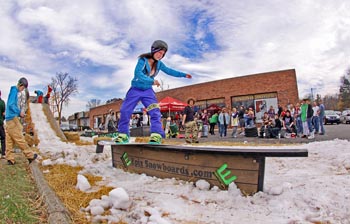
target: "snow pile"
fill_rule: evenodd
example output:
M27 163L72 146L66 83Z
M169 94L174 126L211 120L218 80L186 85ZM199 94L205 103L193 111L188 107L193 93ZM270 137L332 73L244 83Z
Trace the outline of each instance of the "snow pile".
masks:
M350 223L350 200L349 196L350 176L350 142L345 140L337 140L311 143L303 145L280 147L278 148L305 148L309 150L309 158L266 158L264 192L259 192L252 196L243 196L233 182L227 191L223 191L216 187L210 189L206 181L200 180L194 184L172 179L164 179L129 173L112 167L111 152L107 146L102 154L95 154L95 146L78 146L74 144L61 142L51 129L41 109L41 104L31 104L33 122L37 125L40 142L40 153L49 159L43 161L43 165L56 164L63 164L78 165L84 167L81 173L89 173L103 177L103 183L114 188L109 195L105 195L98 199L93 199L85 210L92 221L97 223L100 219L111 223L121 221L140 224L153 223L218 223L222 224L241 223Z
M210 186L210 182L209 184L206 180L200 180L196 181L196 184L195 184L198 189L203 190L209 190Z
M87 190L91 189L91 186L87 178L84 176L80 174L78 174L77 177L77 182L76 189L77 189L84 192L89 191Z
M129 196L126 191L122 188L117 188L113 190L109 193L109 199L113 206L113 208L118 209L127 209L129 206L131 202L129 200Z

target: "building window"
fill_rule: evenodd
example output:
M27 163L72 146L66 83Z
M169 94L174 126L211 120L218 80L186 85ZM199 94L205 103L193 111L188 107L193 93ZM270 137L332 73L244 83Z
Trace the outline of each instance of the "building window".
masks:
M253 108L255 112L256 122L261 122L261 119L264 113L268 111L271 106L275 109L275 113L278 110L277 105L278 107L277 100L277 93L275 92L273 93L267 93L251 95L239 96L235 96L231 97L231 103L232 107L236 107L238 110L241 105L242 105L246 108L250 108L249 107Z

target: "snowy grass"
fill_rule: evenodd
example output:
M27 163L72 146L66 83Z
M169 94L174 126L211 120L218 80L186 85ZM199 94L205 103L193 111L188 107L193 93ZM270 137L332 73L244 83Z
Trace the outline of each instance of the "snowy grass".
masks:
M95 176L88 174L83 174L88 180L91 185L95 188L89 192L84 192L76 189L77 181L77 176L79 172L84 168L80 167L74 167L66 165L50 165L48 166L41 166L42 171L45 173L45 177L50 187L54 190L66 207L70 212L72 216L74 223L85 223L89 222L84 214L80 209L88 206L90 201L95 198L99 198L103 195L107 194L114 188L103 186L98 186L98 182L102 180L102 177Z

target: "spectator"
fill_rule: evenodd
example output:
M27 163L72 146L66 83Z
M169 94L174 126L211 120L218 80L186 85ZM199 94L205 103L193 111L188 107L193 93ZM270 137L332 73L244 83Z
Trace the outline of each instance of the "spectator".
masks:
M203 123L203 133L202 137L206 137L204 138L208 137L208 127L209 123L208 114L206 109L205 108L201 116L201 119Z
M136 115L134 114L132 114L130 121L130 127L132 128L136 128L137 126L138 120Z
M271 128L271 124L272 124L270 116L268 113L269 112L265 112L262 117L262 125L259 132L259 137L264 138L269 138L271 134L270 130Z
M299 137L301 137L303 132L303 128L301 118L301 112L300 103L296 103L294 115L295 123L296 123L297 133Z
M282 120L283 128L286 132L287 133L296 133L296 128L294 123L294 119L289 110L287 110L285 115Z
M278 116L281 117L281 113L282 113L284 109L283 108L279 103L278 105Z
M185 130L185 127L183 127L182 122L183 117L183 113L180 113L179 116L179 122L178 127L179 125L179 130Z
M303 132L302 138L307 138L310 133L308 125L307 117L308 111L308 107L307 100L309 99L303 99L301 107L301 117Z
M218 114L217 112L213 112L215 113L210 117L209 121L210 125L210 131L209 131L211 135L215 135L215 127L218 122Z
M230 116L227 112L227 109L224 107L219 115L219 116L218 120L220 124L219 129L220 138L221 137L226 137L227 133L227 127L230 121Z
M18 93L24 91L28 86L28 82L26 78L23 77L18 80L17 86L12 86L8 97L5 117L6 123L6 158L9 165L15 165L15 158L13 152L13 148L15 144L21 149L28 160L29 164L37 158L37 154L33 153L33 152L28 145L22 133L23 127L20 122L18 117L25 118L25 113L19 108Z
M102 122L101 122L98 127L100 131L104 130L104 126Z
M243 105L241 105L239 110L238 113L239 124L240 130L240 135L245 135L245 130L244 132L245 126L245 109Z
M136 114L135 116L136 122L136 127L141 127L141 119L140 114Z
M255 118L253 108L250 107L246 114L246 122L245 127L254 127L255 125L255 121L254 123Z
M319 106L318 106L316 101L314 101L313 104L312 111L313 109L312 124L315 131L315 134L318 134L319 126Z
M274 119L275 113L276 113L274 107L271 105L267 113L268 113L268 114L270 118L270 119Z
M309 134L308 139L312 139L314 138L314 134L315 130L314 131L312 123L313 111L312 106L309 99L307 99L306 102L308 106L307 109L307 122L309 130Z
M285 117L286 111L289 109L286 107L282 106L282 108L281 106L282 110L280 114L279 113L280 119L283 119L284 115Z
M169 117L171 116L167 117L165 127L165 134L166 138L170 136L169 134L170 130L171 121L171 117Z
M294 118L295 110L295 106L293 104L289 104L289 109L291 117Z
M6 142L5 144L6 135L4 127L5 111L6 106L4 101L1 98L1 90L0 93L0 131L1 149L1 158L5 158L6 148Z
M44 103L49 104L49 100L52 90L52 88L49 84L47 88L48 88L48 89L46 94L44 98Z
M272 125L271 133L271 137L276 138L274 137L278 137L280 136L280 132L283 126L279 116L278 113L276 113Z
M319 118L319 122L320 126L319 133L320 135L324 135L325 134L324 123L323 123L325 112L325 107L322 100L319 100L319 114L318 112Z
M231 136L235 138L237 137L237 131L239 122L238 113L237 109L234 107L233 109L232 107L231 120L232 132Z
M194 107L195 101L193 98L189 98L187 102L188 106L185 107L183 117L182 124L185 128L185 139L186 143L199 143L198 138L198 128L197 124L195 120L194 114ZM192 135L192 139L191 141L191 137Z
M110 109L108 114L106 118L105 125L105 130L108 130L108 132L114 132L116 131L115 122L114 113L112 109Z
M143 110L142 121L142 126L148 126L149 125L148 121L149 123L149 118L146 110Z

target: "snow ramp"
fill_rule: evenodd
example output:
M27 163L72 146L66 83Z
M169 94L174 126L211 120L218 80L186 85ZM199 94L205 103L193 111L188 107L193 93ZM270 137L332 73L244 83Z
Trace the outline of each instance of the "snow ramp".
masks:
M42 132L46 132L53 131L57 137L58 137L63 141L67 141L67 139L63 132L62 132L58 123L55 119L52 113L48 104L29 103L30 107L32 119L34 124L35 124L35 128L38 133ZM46 121L51 125L43 127L41 124L43 119L44 119L48 120ZM47 137L51 136L48 133ZM43 136L42 134L40 138L44 137Z

